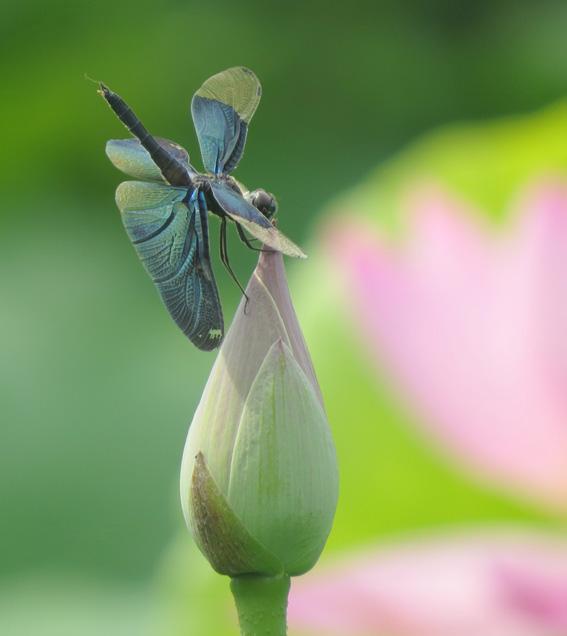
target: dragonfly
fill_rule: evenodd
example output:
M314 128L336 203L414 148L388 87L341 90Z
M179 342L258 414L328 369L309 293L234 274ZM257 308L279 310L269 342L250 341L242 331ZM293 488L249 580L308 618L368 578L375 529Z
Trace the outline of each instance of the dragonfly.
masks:
M219 347L224 335L223 313L210 257L208 213L220 217L220 258L228 272L245 294L230 265L227 247L227 222L234 222L240 239L250 248L275 250L292 257L305 258L303 251L275 227L277 201L272 194L262 189L249 191L230 174L237 166L243 154L249 125L259 103L262 91L260 82L252 71L244 67L233 67L214 75L205 81L192 97L191 110L205 172L199 172L190 164L189 153L177 143L151 135L125 101L101 82L98 91L133 137L107 141L106 154L114 166L134 180L121 183L116 190L116 200L127 234L174 321L195 346L207 352ZM262 248L255 247L247 233L262 244Z

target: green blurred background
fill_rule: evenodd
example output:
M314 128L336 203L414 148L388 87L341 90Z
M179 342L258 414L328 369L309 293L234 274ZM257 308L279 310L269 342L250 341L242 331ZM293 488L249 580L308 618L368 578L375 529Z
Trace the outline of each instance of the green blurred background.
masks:
M65 634L99 619L92 633L141 634L148 626L144 589L153 585L165 553L182 526L177 494L178 467L187 427L215 355L193 349L168 318L123 231L112 195L121 177L104 157L105 140L127 135L84 75L103 80L132 105L150 130L185 145L199 167L197 145L188 110L191 94L210 75L231 65L249 65L261 78L265 94L250 131L247 152L235 176L252 188L263 187L278 195L281 228L307 248L325 206L412 140L438 125L533 111L565 95L567 86L567 5L563 0L454 1L252 2L107 2L5 2L0 10L3 139L0 250L0 361L1 448L0 634ZM331 550L385 532L457 518L528 517L533 513L447 478L443 470L427 459L432 483L450 483L432 506L408 510L402 499L384 495L389 504L373 522L339 515ZM215 267L228 321L240 296L217 262ZM241 279L246 281L255 259L232 237L232 261ZM327 367L347 362L314 353L325 394L334 391L325 381ZM348 436L338 433L339 454L348 457ZM298 265L290 264L292 286L302 278ZM301 294L298 310L308 314L308 293ZM361 383L370 383L367 369L360 369Z

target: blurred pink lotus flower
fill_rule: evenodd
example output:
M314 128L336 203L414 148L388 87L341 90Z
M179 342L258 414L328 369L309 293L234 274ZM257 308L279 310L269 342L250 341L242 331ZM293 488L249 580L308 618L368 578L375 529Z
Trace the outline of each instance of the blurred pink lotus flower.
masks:
M567 542L542 533L505 529L421 539L392 548L377 549L360 554L306 576L296 582L290 598L289 619L292 632L334 636L559 636L567 634Z
M326 246L344 283L344 294L365 345L378 364L390 371L403 393L410 398L423 426L463 465L481 477L551 507L567 510L567 188L561 183L545 183L527 193L511 223L497 229L482 227L478 221L483 215L469 213L446 194L430 187L417 193L410 201L409 236L403 246L392 246L373 226L362 221L336 221L330 230Z

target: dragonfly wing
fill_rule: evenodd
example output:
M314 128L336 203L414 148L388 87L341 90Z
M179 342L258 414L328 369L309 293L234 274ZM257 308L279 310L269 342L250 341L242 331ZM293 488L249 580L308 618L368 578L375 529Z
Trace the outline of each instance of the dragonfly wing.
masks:
M276 228L268 219L236 192L222 182L211 181L211 188L214 198L225 213L236 222L243 226L250 234L272 249L276 250L293 257L306 258L305 253L296 245Z
M210 77L195 94L192 100L191 110L205 169L213 174L228 173L236 167L243 153L249 124L259 103L261 95L261 85L255 74L245 67L234 67Z
M202 210L196 195L187 200L187 189L170 187L164 184L137 182L125 182L118 187L117 200L127 232L148 273L156 286L165 305L175 322L192 342L201 350L211 350L219 346L224 332L223 319L218 292L209 258L207 216L206 210Z
M164 184L133 181L128 181L120 184L116 191L116 203L122 214L122 219L129 236L134 244L146 241L154 235L159 235L172 220L172 214L175 203L180 202L187 194L187 188L175 188Z
M146 150L137 139L129 138L131 139L111 140L106 143L106 153L113 165L126 174L137 179L156 181L164 181L163 175ZM185 165L189 165L189 156L187 151L179 145L171 141L158 137L156 139L160 145L170 152L174 157Z

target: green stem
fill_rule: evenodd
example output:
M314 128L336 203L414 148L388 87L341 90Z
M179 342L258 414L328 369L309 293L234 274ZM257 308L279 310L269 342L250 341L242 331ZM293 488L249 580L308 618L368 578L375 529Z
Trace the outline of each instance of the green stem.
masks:
M286 575L279 577L242 576L231 579L231 589L235 600L239 618L241 636L285 636L287 632L286 625L287 602L290 585L290 577Z

